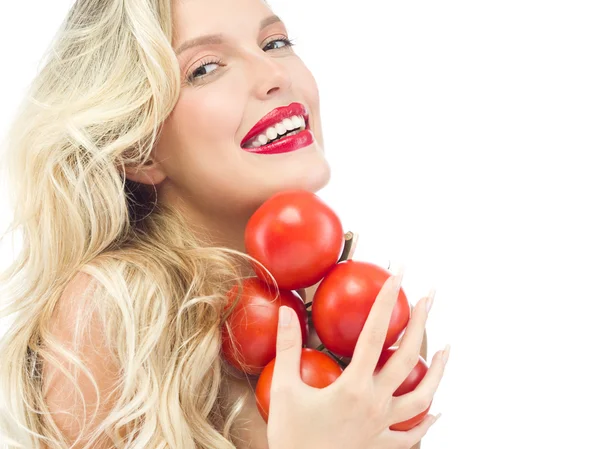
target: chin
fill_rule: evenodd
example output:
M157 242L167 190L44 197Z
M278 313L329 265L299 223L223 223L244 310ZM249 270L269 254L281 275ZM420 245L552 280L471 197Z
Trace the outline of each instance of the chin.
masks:
M325 161L322 168L318 171L316 171L307 177L306 183L306 187L299 187L312 192L315 193L327 186L331 178L331 169L329 164Z
M329 183L331 176L331 170L329 165L325 159L321 158L318 163L307 166L302 170L291 173L288 171L283 171L277 178L272 178L260 188L254 190L248 205L250 206L249 212L252 213L264 202L277 193L290 190L304 190L316 193L322 189Z
M278 191L301 189L315 193L321 190L329 183L331 176L331 169L329 164L325 158L320 157L317 161L303 168L302 172L296 173L292 176L288 177L280 182L276 189Z
M297 160L297 167L302 167L300 172L295 174L292 185L287 190L296 189L300 189L310 191L315 193L326 187L331 178L331 167L325 155L321 141L311 151L305 154L302 159Z

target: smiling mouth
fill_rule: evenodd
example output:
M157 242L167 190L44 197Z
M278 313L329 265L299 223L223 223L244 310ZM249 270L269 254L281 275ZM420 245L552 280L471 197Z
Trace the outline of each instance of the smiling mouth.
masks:
M305 118L299 115L295 115L284 119L274 125L269 127L260 134L247 142L241 147L246 149L257 148L267 145L284 137L291 136L299 133L308 128Z

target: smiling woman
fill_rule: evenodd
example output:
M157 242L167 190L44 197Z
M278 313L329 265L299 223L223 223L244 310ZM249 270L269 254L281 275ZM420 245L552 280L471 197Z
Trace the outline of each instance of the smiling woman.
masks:
M391 432L388 425L416 414L436 389L444 367L439 353L421 387L397 403L391 394L408 374L421 346L426 318L425 306L417 307L395 361L395 378L378 378L372 374L383 343L374 338L389 319L386 311L392 283L383 289L371 320L365 326L364 359L351 364L334 389L314 390L301 383L299 329L296 317L281 320L269 425L261 418L252 399L254 380L237 376L221 361L221 325L229 289L252 272L244 246L244 229L252 213L277 191L296 189L317 192L329 182L330 168L324 154L318 89L312 74L295 53L283 21L262 0L77 0L68 14L8 134L7 175L14 204L14 221L10 229L23 233L23 250L2 277L2 316L12 316L12 323L2 340L0 440L5 448L195 448L301 449L327 446L332 449L409 448L421 439L433 421L431 416L409 432Z
M204 223L210 218L214 229L227 230L226 243L236 243L236 249L244 249L239 238L241 227L251 213L270 195L282 189L299 188L316 191L326 185L330 176L330 168L324 156L318 89L312 74L292 49L285 25L262 1L197 1L175 2L173 10L174 40L182 81L181 89L177 103L163 124L159 141L154 149L153 164L135 172L129 172L129 180L159 186L159 202L173 203L178 198L187 198L183 207L194 223ZM277 128L269 129L285 119L293 120L293 116L306 117L311 131L294 138L293 152L273 151L268 145L260 152L239 151L249 133L263 144L286 132L289 121ZM230 229L233 223L237 224L237 229Z

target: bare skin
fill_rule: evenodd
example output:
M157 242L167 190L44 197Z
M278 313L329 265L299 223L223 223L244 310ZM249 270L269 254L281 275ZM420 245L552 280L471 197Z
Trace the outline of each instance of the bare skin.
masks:
M254 390L256 386L257 377L253 376L240 376L239 373L232 372L228 379L228 389L227 387L228 402L231 403L244 394L247 399L244 407L238 419L235 432L238 439L237 446L241 449L268 449L267 426L260 415L254 399ZM312 286L298 291L306 304L312 302L315 293L319 286L320 282ZM308 346L313 348L317 347L322 343L312 328L308 340ZM427 359L427 339L426 332L424 332L419 354L425 359ZM352 246L346 258L352 259L356 246L356 242ZM421 443L419 442L410 449L421 449Z
M181 71L181 93L175 108L165 121L150 163L140 167L129 167L125 173L129 179L156 187L159 202L176 205L187 217L191 228L203 238L210 236L212 243L244 251L244 229L249 218L259 205L276 192L289 189L301 189L317 192L330 181L330 167L325 157L318 87L308 68L284 39L290 37L285 26L261 0L173 0L174 24L174 50L200 35L221 33L223 42L189 47L177 55ZM303 103L309 114L309 123L314 135L314 143L294 152L276 155L258 155L242 150L241 141L258 120L275 108L288 105L293 102ZM229 391L228 399L232 401L248 393L246 405L235 427L241 449L267 449L267 426L259 415L253 400L253 381L231 375L226 380ZM77 416L82 416L83 405L72 391L64 390L71 384L56 373L45 373L49 384L47 400L51 410L69 410ZM110 354L110 349L100 347L101 330L98 326L89 333L95 359L88 361L102 391L109 391L116 382L117 366L106 369L102 363ZM69 344L72 335L63 332L61 324L70 322L75 307L66 306L58 309L53 325L58 338ZM66 304L76 303L90 279L82 274L72 281L60 301ZM91 385L83 384L84 401L93 405L96 397ZM62 421L61 426L67 435L78 435L77 423ZM110 399L102 398L98 420L110 407ZM307 302L313 297L315 286L305 292ZM424 339L421 354L425 355L427 343Z
M301 189L317 192L330 181L330 166L325 157L321 122L319 93L315 79L295 51L282 40L290 37L285 26L261 0L173 0L175 37L173 47L176 52L187 42L199 36L219 33L223 34L223 43L190 47L177 55L181 70L182 86L179 100L164 125L150 164L128 169L126 177L138 182L154 185L158 191L159 201L177 205L189 218L190 226L204 238L209 234L215 243L244 251L243 235L246 223L253 212L274 193L288 189ZM264 116L275 108L288 105L293 102L303 103L309 115L308 122L314 136L314 143L293 152L273 155L259 155L242 150L241 142L251 128Z

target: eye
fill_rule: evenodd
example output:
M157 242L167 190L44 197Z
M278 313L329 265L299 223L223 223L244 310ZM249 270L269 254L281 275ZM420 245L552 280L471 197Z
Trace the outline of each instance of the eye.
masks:
M190 73L187 78L188 82L192 83L196 80L204 78L210 75L216 71L222 62L222 59L214 59L203 63ZM271 50L276 50L290 48L295 45L292 40L285 37L279 37L268 42L262 49L266 51ZM216 67L212 70L206 69L211 65Z
M188 78L189 81L193 81L194 79L203 77L212 73L216 70L216 68L212 70L207 70L207 67L213 65L218 67L222 60L211 60L213 61L208 61L204 63L191 72Z
M287 38L278 38L269 42L264 48L265 49L278 49L287 47L291 47L295 45L292 40L291 40ZM283 42L283 45L273 47L273 45L277 43L278 42ZM271 45L271 48L267 48L270 47Z

